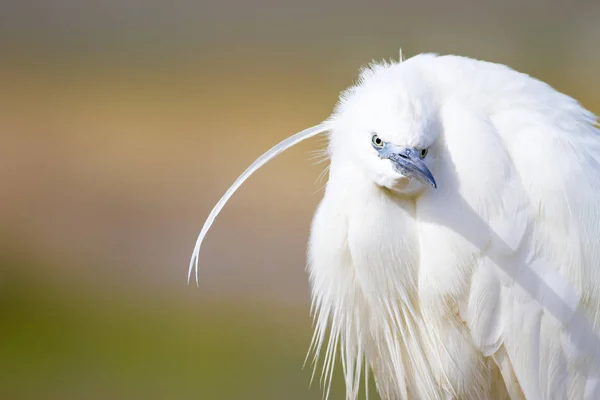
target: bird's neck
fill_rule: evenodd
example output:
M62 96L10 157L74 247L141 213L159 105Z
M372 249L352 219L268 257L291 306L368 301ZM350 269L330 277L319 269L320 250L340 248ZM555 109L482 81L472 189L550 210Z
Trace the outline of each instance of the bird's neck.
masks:
M414 199L400 196L386 188L378 186L357 168L332 163L331 167L330 184L334 185L327 190L336 194L328 201L335 202L338 212L345 214L348 221L348 245L351 250L353 268L365 296L373 301L385 303L399 294L394 291L401 290L406 293L400 295L406 299L416 291L417 277L416 267L418 260L418 235L416 231ZM381 290L387 286L391 291ZM397 251L404 248L408 251Z
M376 185L360 171L343 163L339 165L332 160L330 177L324 197L315 216L311 233L309 265L314 304L318 306L317 337L326 330L330 317L332 332L342 335L348 364L365 356L370 367L377 371L377 382L382 391L395 398L406 392L406 387L417 387L416 382L432 380L426 368L419 368L426 358L421 341L427 335L418 318L417 292L419 248L414 201L397 195ZM415 382L405 382L402 371L415 378ZM399 345L411 353L403 356L396 351ZM412 360L417 360L418 364L414 366Z

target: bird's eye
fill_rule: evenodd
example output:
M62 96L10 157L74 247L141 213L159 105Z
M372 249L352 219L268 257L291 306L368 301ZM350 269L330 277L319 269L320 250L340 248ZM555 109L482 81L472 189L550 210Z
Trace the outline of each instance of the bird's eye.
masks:
M427 156L428 152L428 149L426 148L421 150L420 149L419 156L422 160L423 159Z
M372 142L375 147L379 148L383 147L384 143L383 140L376 135L373 135L372 138Z

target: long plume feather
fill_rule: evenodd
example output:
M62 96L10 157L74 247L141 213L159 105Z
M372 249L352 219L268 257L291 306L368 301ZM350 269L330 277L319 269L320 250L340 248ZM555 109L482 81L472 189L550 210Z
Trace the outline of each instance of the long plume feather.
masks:
M204 224L196 242L190 262L188 274L188 284L191 278L193 270L195 271L196 284L199 285L198 276L198 261L200 249L203 241L214 221L227 202L231 197L239 188L253 173L282 152L307 139L327 131L328 129L325 123L308 128L289 137L273 147L257 159L242 173L225 193L212 210Z

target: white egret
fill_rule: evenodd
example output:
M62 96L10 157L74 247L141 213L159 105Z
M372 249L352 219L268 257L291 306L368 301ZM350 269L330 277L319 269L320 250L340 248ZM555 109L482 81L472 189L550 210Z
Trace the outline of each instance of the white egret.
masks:
M212 211L199 236L190 265L190 277L197 264L201 242L225 202L252 173L283 150L319 133L328 133L329 177L323 198L315 214L309 239L308 266L316 327L311 349L315 361L325 352L322 376L327 394L339 350L348 399L357 399L362 376L372 371L379 395L386 399L599 399L600 307L600 137L596 117L571 98L540 81L506 66L453 55L421 54L404 61L374 63L362 70L357 84L344 91L332 115L321 124L290 137L263 155L238 179Z

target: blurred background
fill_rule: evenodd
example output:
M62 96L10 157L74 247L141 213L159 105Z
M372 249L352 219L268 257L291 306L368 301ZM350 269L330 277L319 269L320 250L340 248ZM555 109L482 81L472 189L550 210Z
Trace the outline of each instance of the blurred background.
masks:
M311 153L326 144L317 138L288 151L251 178L227 205L204 243L200 261L200 288L187 284L187 265L197 234L210 209L238 175L259 155L278 141L329 116L340 91L352 83L359 68L374 59L397 59L399 46L407 57L423 52L453 53L503 63L535 76L579 100L590 110L600 114L600 52L600 1L420 1L214 0L90 0L0 1L0 351L0 399L321 399L318 378L309 389L311 366L302 367L311 336L309 290L305 268L305 249L312 215L322 195L319 176L325 165L311 162ZM334 382L332 399L345 398L339 375Z

